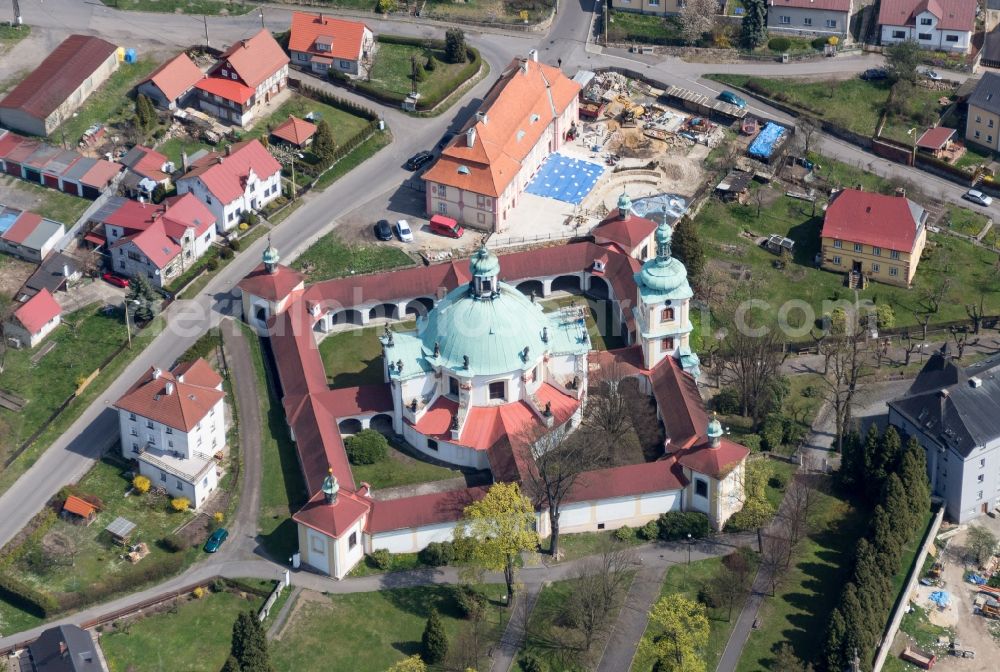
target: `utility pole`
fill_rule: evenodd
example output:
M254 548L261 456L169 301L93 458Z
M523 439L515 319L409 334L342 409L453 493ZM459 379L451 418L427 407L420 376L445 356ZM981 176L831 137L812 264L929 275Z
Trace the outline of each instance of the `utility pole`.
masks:
M22 26L22 17L19 5L19 0L12 0L13 4L14 21L13 24L15 26Z
M207 15L203 15L204 30L205 36L205 45L207 49L210 45L209 36L208 32Z
M259 17L260 15L262 29L264 29L265 28L264 15L262 7L260 8L259 9Z

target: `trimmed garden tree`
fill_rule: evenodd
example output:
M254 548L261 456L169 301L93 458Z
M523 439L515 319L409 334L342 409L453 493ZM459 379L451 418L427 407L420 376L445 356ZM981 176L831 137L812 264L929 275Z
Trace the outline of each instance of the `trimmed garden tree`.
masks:
M437 664L444 660L448 651L448 638L437 610L433 609L428 618L422 635L421 646L421 657L427 664Z
M741 41L744 48L753 50L767 41L766 5L765 0L744 0L745 13L741 23Z
M472 552L472 560L477 566L490 571L503 571L507 590L507 605L513 603L516 561L521 552L535 549L538 544L538 536L534 529L535 513L532 504L522 493L518 483L501 483L492 485L484 498L465 508L463 520L456 531L460 537L467 537L475 542Z
M468 58L468 49L463 30L456 28L446 30L445 47L445 58L450 63L464 63Z
M238 662L240 672L275 672L270 662L265 633L255 614L251 611L243 611L238 615L233 627L231 650L231 656Z
M312 145L311 150L320 160L324 166L328 165L332 160L335 152L335 144L330 127L327 121L324 119L317 124L317 130Z
M384 435L374 429L364 429L344 441L347 454L351 463L358 465L373 464L386 458L388 453L388 442Z

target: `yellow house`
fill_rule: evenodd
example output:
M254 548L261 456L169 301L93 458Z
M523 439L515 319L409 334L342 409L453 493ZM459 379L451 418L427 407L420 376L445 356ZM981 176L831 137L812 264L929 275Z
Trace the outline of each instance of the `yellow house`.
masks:
M829 271L852 274L852 279L865 279L905 287L911 286L926 240L926 222L929 214L923 207L905 197L905 192L898 190L896 195L885 195L848 188L838 193L827 208L822 231L822 268Z
M968 111L965 134L966 141L993 151L1000 151L1000 75L993 73L985 73L979 81L968 100Z

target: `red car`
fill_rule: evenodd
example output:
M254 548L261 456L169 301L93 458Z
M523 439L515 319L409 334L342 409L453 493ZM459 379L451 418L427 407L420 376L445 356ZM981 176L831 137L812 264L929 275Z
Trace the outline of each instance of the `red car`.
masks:
M123 288L129 288L129 283L128 279L118 276L112 273L105 273L102 275L102 279L110 284Z

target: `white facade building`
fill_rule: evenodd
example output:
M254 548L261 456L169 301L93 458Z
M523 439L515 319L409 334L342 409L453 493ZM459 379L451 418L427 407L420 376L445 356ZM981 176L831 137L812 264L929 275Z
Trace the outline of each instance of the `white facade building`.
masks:
M977 4L975 0L885 0L880 4L879 21L882 45L889 45L905 41L915 41L921 48L942 51L968 53L975 25Z

